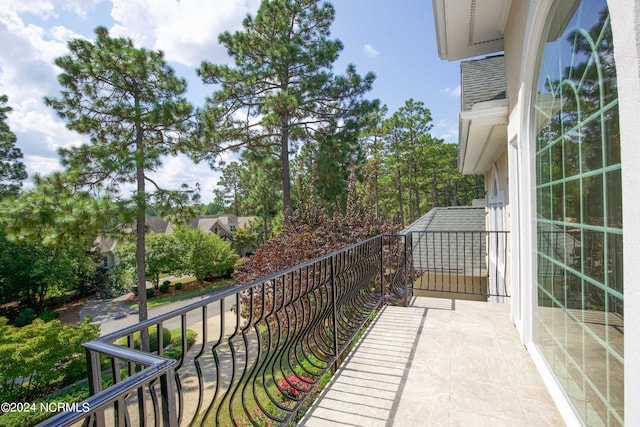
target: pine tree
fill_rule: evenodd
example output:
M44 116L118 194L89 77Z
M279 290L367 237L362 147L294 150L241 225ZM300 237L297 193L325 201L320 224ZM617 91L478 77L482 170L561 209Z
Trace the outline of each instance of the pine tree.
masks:
M67 120L67 127L91 137L90 143L61 150L63 164L80 184L96 188L117 188L119 184L136 183L136 194L131 212L135 218L136 241L137 281L138 289L146 289L145 260L145 214L147 202L146 181L156 184L147 176L147 172L155 170L160 166L163 155L179 153L182 149L182 140L178 137L187 130L187 121L193 109L183 96L186 90L186 81L176 77L173 70L165 63L162 52L133 47L132 40L125 38L112 38L105 27L97 27L97 40L75 39L68 42L69 54L56 59L54 63L64 71L58 76L62 89L60 98L45 98L45 102L56 110L61 117ZM139 292L139 321L147 319L146 292ZM156 187L155 196L165 201L171 194Z
M23 154L19 147L16 146L17 137L10 129L6 121L7 115L12 109L5 105L8 101L7 95L0 95L0 199L10 195L17 195L21 187L21 182L27 178L27 173L24 163L22 162Z
M199 139L202 144L203 158L215 165L223 151L245 149L257 151L277 152L281 171L283 206L285 213L291 206L291 183L289 157L298 144L315 140L317 131L333 125L343 128L351 126L373 104L361 99L373 84L374 76L371 72L363 78L356 71L353 65L348 65L345 76L333 75L332 67L343 47L340 40L330 40L330 27L336 14L332 4L315 0L272 0L263 2L255 17L247 16L243 23L244 30L232 34L226 31L218 38L235 62L234 67L203 62L198 72L205 83L220 85L220 90L213 93L201 115Z

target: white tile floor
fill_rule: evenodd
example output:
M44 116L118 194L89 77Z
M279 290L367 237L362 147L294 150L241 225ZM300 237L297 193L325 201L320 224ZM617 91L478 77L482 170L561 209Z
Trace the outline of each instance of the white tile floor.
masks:
M418 297L410 307L385 307L329 385L299 425L307 426L560 426L564 424L535 367L509 318L509 305Z

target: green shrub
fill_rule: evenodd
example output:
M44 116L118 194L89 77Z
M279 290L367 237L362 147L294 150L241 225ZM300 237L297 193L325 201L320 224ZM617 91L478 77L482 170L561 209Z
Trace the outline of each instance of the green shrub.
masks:
M85 351L81 344L99 337L98 326L90 324L91 318L87 317L73 328L62 324L57 320L46 322L37 318L30 324L20 328L9 325L6 318L0 317L0 389L0 401L21 401L33 399L85 377L87 373Z
M20 327L31 324L34 321L35 317L35 313L33 309L31 308L23 308L19 313L17 317L16 316L15 325L18 327Z
M231 243L223 240L221 237L215 234L208 234L199 229L192 229L184 227L176 227L173 232L181 242L184 242L185 248L183 256L183 271L187 271L195 276L197 280L222 276L230 270L232 270L238 258L238 256L231 247Z
M150 288L148 288L147 287L146 292L148 299L149 297L153 297L155 293L154 289Z
M152 329L149 331L150 351L154 352L158 350L158 343L156 329ZM162 338L163 342L163 348L167 346L172 342L172 338L171 331L167 328L163 328ZM140 349L140 331L135 332L133 337L135 349ZM123 337L116 342L116 344L124 346L128 346L127 337Z
M169 358L178 359L182 356L182 339L181 328L176 329L171 331L173 347L164 352L164 356ZM189 349L195 342L197 336L196 332L190 329L186 329L187 341L187 349Z
M183 285L181 282L178 282L174 284L174 288L177 290L178 290L182 289Z
M137 296L138 294L138 287L136 286L132 286L132 288L131 288L133 293Z
M61 393L41 398L34 401L36 411L8 412L0 415L0 426L21 426L28 427L33 426L42 421L55 415L56 411L40 411L40 404L51 405L57 407L57 403L75 403L87 399L90 395L88 382L84 382L76 385ZM102 386L103 390L113 385L113 380L111 375L105 375L102 379Z
M162 286L163 285L169 286L171 283L171 281L169 280L165 280L162 282Z
M59 318L59 313L55 312L51 312L47 309L44 310L44 311L39 314L38 318L44 321L44 322L48 322Z
M159 286L159 291L162 293L167 293L169 290L170 286L170 282L165 281L162 285Z

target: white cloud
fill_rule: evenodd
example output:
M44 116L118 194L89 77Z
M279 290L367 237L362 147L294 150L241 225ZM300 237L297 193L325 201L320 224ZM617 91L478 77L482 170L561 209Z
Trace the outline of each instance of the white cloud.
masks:
M62 146L81 143L85 138L68 130L52 109L44 106L43 97L49 95L55 95L59 89L56 77L59 71L53 63L54 58L66 53L65 39L74 35L73 31L59 25L48 30L38 25L25 22L18 12L22 10L41 16L54 16L49 11L50 2L34 1L26 2L30 8L23 5L17 5L6 8L0 13L0 54L0 93L8 96L8 104L13 110L8 116L7 122L17 137L17 145L23 152L28 173L32 176L34 173L47 174L60 167L56 149Z
M65 43L70 40L77 38L86 38L82 35L81 35L70 29L63 26L58 25L51 28L48 32L55 41L63 42ZM59 54L63 54L67 52L62 52Z
M444 88L439 92L453 97L457 97L461 95L461 87L459 84L457 87L453 88Z
M55 6L51 0L32 0L26 1L4 0L0 0L0 15L6 13L29 13L44 19L56 16L55 11Z
M9 10L20 14L27 13L37 16L45 20L55 18L59 16L59 11L70 11L81 17L86 17L87 11L97 4L105 0L24 0L20 1L12 0L0 0L0 12Z
M378 56L380 52L374 48L374 46L370 44L365 44L364 47L364 51L366 55L372 58L374 58Z
M248 12L255 15L261 0L30 0L24 1L0 0L0 93L9 96L9 105L13 110L8 116L8 124L16 135L30 176L36 173L44 175L61 169L57 148L68 146L76 146L88 140L87 136L69 131L53 109L44 105L43 96L59 96L60 87L56 79L60 71L53 63L55 58L68 53L66 41L78 37L93 38L92 29L98 25L110 26L112 35L132 37L137 46L163 50L167 60L190 66L197 66L204 59L217 63L229 61L226 50L217 43L218 35L225 30L234 31L241 29L241 22ZM163 187L176 190L183 182L192 185L200 183L202 200L210 202L220 172L213 172L205 162L195 166L186 156L168 157L162 167L154 176ZM231 161L238 153L228 153L222 157ZM104 3L99 9L94 6L100 2ZM28 181L24 188L28 188L32 185ZM100 11L103 15L98 15L93 11Z
M174 0L155 0L151 2L143 0L112 0L113 4L111 15L116 23L111 30L112 34L131 37L137 44L164 51L167 59L189 66L196 66L205 59L215 62L225 62L229 60L225 50L218 42L218 35L225 30L232 31L240 29L243 18L249 13L255 13L260 3L258 0L215 0L211 1L185 0L178 2Z
M81 17L86 17L88 12L90 8L105 0L62 0L62 8L65 10L69 10Z
M24 158L25 164L27 167L27 172L31 178L36 174L43 176L48 175L52 173L61 169L60 161L53 160L49 157L45 157L32 155L25 155Z
M162 168L154 173L150 174L150 178L154 180L161 188L170 189L178 189L184 182L193 188L197 182L200 186L200 193L202 202L207 203L211 201L213 197L213 191L220 175L220 172L212 171L206 162L195 164L185 155L165 157Z
M452 124L446 119L439 119L433 129L434 136L443 140L448 143L458 143L458 123Z

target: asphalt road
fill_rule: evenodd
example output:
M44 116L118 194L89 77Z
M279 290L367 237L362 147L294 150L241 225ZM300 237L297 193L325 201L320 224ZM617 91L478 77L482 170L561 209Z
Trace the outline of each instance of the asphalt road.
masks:
M80 313L81 318L89 316L93 317L95 323L100 324L100 332L101 336L124 328L131 325L138 323L139 316L137 311L137 307L130 307L128 303L124 301L94 300L82 309ZM161 315L187 306L210 297L212 293L166 304L148 309L148 318L151 319ZM202 321L202 309L197 309L187 313L187 326ZM210 319L220 314L220 302L210 303L207 312L207 317ZM178 316L165 322L163 326L172 329L180 327L182 319ZM236 296L230 296L225 299L225 312L230 311L232 306L236 303Z

